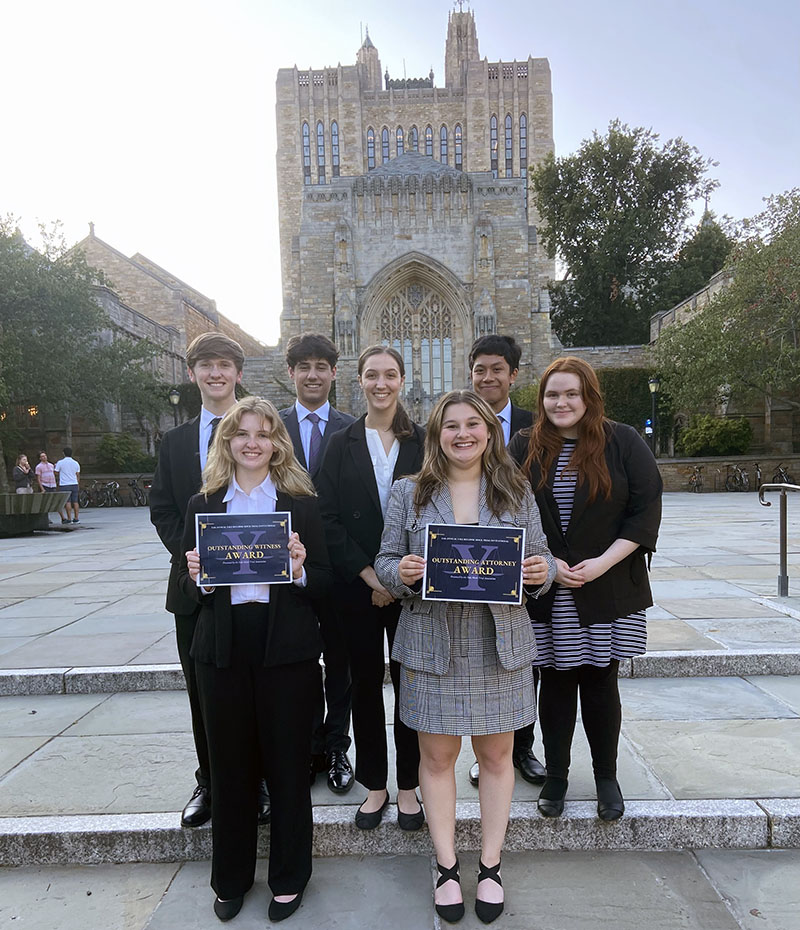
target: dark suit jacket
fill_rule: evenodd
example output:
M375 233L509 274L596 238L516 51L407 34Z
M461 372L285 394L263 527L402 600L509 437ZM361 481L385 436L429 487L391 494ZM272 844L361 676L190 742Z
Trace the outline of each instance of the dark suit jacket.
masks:
M279 491L275 511L291 511L293 528L308 552L304 563L308 582L304 588L292 583L271 585L268 609L268 632L263 665L268 666L288 664L320 657L322 643L312 599L324 596L333 582L317 497L292 497ZM222 668L230 666L232 634L230 587L219 587L206 596L189 576L185 553L195 547L194 517L198 513L226 512L223 498L227 489L221 489L207 498L201 494L194 495L188 504L186 525L181 545L182 553L179 564L178 581L182 594L200 608L191 651L192 659Z
M531 427L533 422L533 416L531 412L522 408L516 406L512 403L511 409L510 438L512 438L519 430Z
M163 543L171 555L171 566L166 599L166 610L176 614L192 614L198 609L196 602L182 594L177 583L178 564L180 560L186 510L190 498L199 491L202 482L199 451L199 428L200 420L199 416L170 430L164 435L159 450L158 460L150 493L150 509L151 519Z
M331 437L317 479L317 484L330 557L335 573L347 582L354 582L364 568L372 564L379 550L384 523L376 481L366 439L365 415ZM397 462L393 474L393 480L417 473L421 467L424 447L424 430L415 424L413 435L401 441Z
M320 451L315 468L311 476L315 482L320 469L324 452L332 435L353 422L355 418L350 415L337 410L330 406L329 417L322 439ZM286 426L292 442L297 459L304 468L308 469L302 445L296 408L294 404L289 407L280 410L280 415Z
M610 421L606 428L607 437L605 455L612 483L611 497L607 501L601 494L589 504L587 485L578 481L570 520L566 533L562 532L558 507L552 492L556 463L551 468L546 485L536 491L541 472L535 465L530 474L549 548L554 556L574 565L585 559L599 556L619 537L639 544L639 548L594 581L572 590L582 626L611 621L652 605L652 596L647 575L646 554L655 551L661 516L662 480L652 453L634 428ZM550 622L555 586L536 601L528 601L529 614L538 622ZM529 436L519 433L509 445L509 453L521 465L527 455Z

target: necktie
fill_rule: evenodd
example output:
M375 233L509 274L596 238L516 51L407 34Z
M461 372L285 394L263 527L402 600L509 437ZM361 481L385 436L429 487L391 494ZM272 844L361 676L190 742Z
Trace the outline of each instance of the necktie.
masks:
M216 432L218 426L221 421L222 417L217 417L212 419L211 424L211 430L208 443L207 449L210 449L214 439Z
M308 413L306 418L312 425L309 447L308 466L309 473L313 471L318 461L322 440L322 435L319 425L321 418L315 413Z

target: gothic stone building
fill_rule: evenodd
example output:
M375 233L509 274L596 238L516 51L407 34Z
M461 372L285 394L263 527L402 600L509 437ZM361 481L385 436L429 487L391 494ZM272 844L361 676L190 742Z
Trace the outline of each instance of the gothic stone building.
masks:
M355 367L360 350L375 342L393 344L406 361L406 400L415 419L424 421L436 395L468 384L468 350L475 337L495 331L514 335L524 349L519 384L535 378L561 348L551 331L546 284L555 269L537 240L537 218L530 205L527 170L553 151L550 68L547 59L492 63L480 59L474 13L455 11L449 15L445 57L445 87L436 87L432 78L393 80L383 74L377 48L367 35L354 65L316 70L280 69L277 80L277 153L283 298L281 343L296 333L313 330L330 334L341 351L336 402L344 409L360 410ZM282 361L274 358L274 375L281 377Z

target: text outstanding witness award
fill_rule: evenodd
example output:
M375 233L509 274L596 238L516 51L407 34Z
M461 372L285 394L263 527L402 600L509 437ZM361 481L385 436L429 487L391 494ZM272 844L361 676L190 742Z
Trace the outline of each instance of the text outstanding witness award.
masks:
M291 562L288 545L291 528L291 514L286 511L260 514L237 514L215 513L196 515L196 537L200 563L199 584L205 587L247 584L271 584L291 582Z
M428 524L426 528L425 560L426 564L423 580L423 600L463 601L520 605L522 601L522 565L526 529L518 527Z

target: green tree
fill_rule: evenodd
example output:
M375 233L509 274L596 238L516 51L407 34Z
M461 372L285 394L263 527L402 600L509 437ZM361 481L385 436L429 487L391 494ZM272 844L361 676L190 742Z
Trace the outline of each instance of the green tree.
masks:
M716 403L723 395L745 401L757 398L778 399L800 409L800 188L767 198L765 211L742 224L741 241L733 248L727 267L733 276L730 284L682 325L674 325L662 332L653 353L664 383L678 409L696 410L703 405Z
M710 192L717 184L705 176L712 163L679 137L660 145L657 133L612 121L606 135L585 140L575 154L557 159L551 156L531 173L538 210L543 222L541 237L551 257L559 256L566 268L566 277L551 286L552 318L556 332L566 345L610 345L640 343L648 340L649 318L657 298L657 288L686 237L688 220L694 199Z

